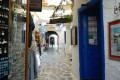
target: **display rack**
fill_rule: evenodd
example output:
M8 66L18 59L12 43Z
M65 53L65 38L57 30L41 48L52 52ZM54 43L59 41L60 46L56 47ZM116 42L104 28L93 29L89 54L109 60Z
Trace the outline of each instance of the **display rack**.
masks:
M8 19L9 11L9 0L0 0L0 80L7 80L8 78L8 21L9 17Z

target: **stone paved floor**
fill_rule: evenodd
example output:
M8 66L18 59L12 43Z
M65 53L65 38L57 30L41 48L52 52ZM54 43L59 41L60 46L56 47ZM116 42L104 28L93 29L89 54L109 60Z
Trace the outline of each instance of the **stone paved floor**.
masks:
M47 53L44 53L42 56L41 61L41 65L39 71L40 69L39 77L35 80L75 80L72 73L72 67L71 63L73 63L71 61L66 59L64 54L60 52L58 52L56 48L51 48L47 50Z

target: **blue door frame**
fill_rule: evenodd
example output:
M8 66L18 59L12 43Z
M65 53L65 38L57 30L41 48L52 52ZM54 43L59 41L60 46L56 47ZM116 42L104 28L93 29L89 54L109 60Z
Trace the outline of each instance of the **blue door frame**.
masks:
M84 25L81 23L83 23L82 19L83 21L83 13L84 11L92 6L93 6L97 3L100 3L100 14L101 18L100 16L101 24L101 46L102 46L101 50L102 56L101 54L102 58L102 80L105 80L105 63L104 48L104 30L103 17L103 13L102 0L90 0L92 1L88 2L87 6L85 6L79 9L78 14L79 14L78 17L79 21L78 19L79 23L78 26L79 24L79 53L80 57L79 55L80 69L80 79L84 79L85 77L84 73L85 75L85 71L83 70L85 66L84 60L83 49L83 39L84 35L83 37L84 33L83 35L83 30L81 26Z

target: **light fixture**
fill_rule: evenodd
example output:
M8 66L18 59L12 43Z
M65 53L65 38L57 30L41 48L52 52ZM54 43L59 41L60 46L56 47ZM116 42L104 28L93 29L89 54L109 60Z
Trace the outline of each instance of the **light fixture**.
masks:
M116 5L114 8L114 14L118 14L118 10L119 10Z
M114 14L116 14L120 13L120 2L118 6L115 5L114 10Z

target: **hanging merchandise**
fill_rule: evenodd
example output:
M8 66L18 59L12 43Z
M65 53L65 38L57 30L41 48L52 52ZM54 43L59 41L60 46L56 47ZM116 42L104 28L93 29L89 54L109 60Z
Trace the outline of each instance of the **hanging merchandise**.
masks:
M36 59L37 63L36 61L37 65L37 69L39 69L40 65L40 56L38 51L35 51L36 55Z
M45 32L43 33L47 32L47 25L42 23L40 24L39 25L39 32Z
M43 37L43 46L45 46L45 39Z
M40 33L37 31L35 31L35 39L38 49L40 48Z
M45 34L44 32L43 35L43 46L46 46Z
M29 43L28 47L31 47L32 39L32 31L33 31L35 27L33 19L31 13L28 14L30 14L29 17L29 39L28 43Z
M40 32L39 36L40 34L39 40L40 42L39 46L40 44L39 51L41 57L42 49L41 48L43 44L42 38L43 36L41 32Z
M42 45L42 39L43 35L40 31L40 42Z
M57 36L57 45L59 45L59 36Z
M40 56L38 51L35 51L31 49L29 49L28 52L28 80L33 80L37 78L38 78L39 69L40 65Z
M37 78L38 76L38 69L37 66L38 68L37 63L36 54L34 50L29 49L28 52L28 80L33 80Z

